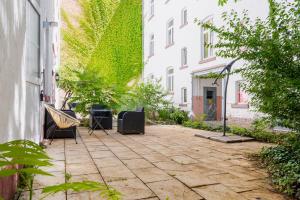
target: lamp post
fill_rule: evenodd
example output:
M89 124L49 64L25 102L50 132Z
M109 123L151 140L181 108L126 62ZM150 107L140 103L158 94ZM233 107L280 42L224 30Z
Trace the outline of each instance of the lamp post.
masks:
M227 125L225 124L227 124L226 119L227 121L226 117L227 107L227 93L229 78L233 64L239 60L240 60L240 58L236 58L236 59L232 61L226 66L224 68L220 73L219 75L213 83L213 85L217 85L217 81L220 79L224 72L227 72L227 76L225 85L224 98L224 108L223 125L223 136L226 136L226 129Z

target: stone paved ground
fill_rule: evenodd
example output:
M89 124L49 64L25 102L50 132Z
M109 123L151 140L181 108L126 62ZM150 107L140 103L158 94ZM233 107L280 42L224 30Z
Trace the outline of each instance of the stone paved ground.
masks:
M199 131L178 126L151 126L146 128L146 135L119 135L113 129L108 137L101 131L95 131L95 135L89 136L86 128L80 128L79 144L75 144L74 140L55 140L52 145L47 148L47 152L55 161L55 166L46 170L54 173L55 177L37 177L35 184L35 198L39 198L40 190L45 186L65 182L64 173L68 171L72 176L71 181L90 180L103 182L112 186L122 193L124 200L146 199L151 200L166 199L168 196L170 200L197 200L201 199L212 200L277 200L284 199L284 197L272 191L272 187L268 184L266 172L257 168L246 158L248 153L258 152L266 144L255 142L232 144L224 144L193 136ZM79 200L100 199L97 193L73 193L69 192L66 194L62 193L46 198L50 200L60 200L64 199Z

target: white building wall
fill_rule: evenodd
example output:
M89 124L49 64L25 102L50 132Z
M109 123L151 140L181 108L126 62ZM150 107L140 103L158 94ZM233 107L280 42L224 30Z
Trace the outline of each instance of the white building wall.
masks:
M0 114L0 143L16 139L29 139L37 142L41 141L43 120L43 102L40 102L40 90L44 89L47 87L54 87L50 84L45 87L42 73L44 68L45 58L43 52L45 46L43 30L43 22L46 17L46 13L44 12L53 1L48 1L47 5L42 2L47 0L1 0L0 3ZM32 29L28 28L29 19L28 14L28 8L29 2L40 15L40 63L38 63L39 70L33 75L37 78L31 79L28 75L28 58L27 57L32 49L27 50L28 42L26 38ZM55 11L59 10L57 4L54 8ZM46 76L47 79L51 79L51 77Z
M166 72L168 67L174 67L174 92L171 96L175 105L181 104L181 88L186 86L188 95L187 110L192 111L192 73L204 74L212 70L217 71L221 70L230 60L226 60L218 57L212 61L200 64L201 58L201 30L199 26L194 23L194 19L204 20L208 17L212 17L214 24L222 25L221 13L233 9L240 12L247 8L249 15L253 18L257 17L264 18L268 15L268 7L267 0L244 0L237 3L231 1L224 7L218 6L218 0L171 0L167 1L163 0L154 0L155 7L154 10L154 16L150 18L150 0L143 0L144 6L144 69L144 81L151 75L162 80L161 84L166 87ZM233 75L230 79L228 93L228 116L235 118L253 118L256 114L248 109L231 108L231 104L236 102L235 82L242 79L239 75ZM174 19L174 45L170 47L166 48L166 24L170 18ZM187 47L188 53L188 67L181 70L181 48ZM188 24L181 28L181 10L186 7L188 14ZM154 34L154 56L149 58L149 42L151 34ZM237 67L243 64L240 62L235 65Z

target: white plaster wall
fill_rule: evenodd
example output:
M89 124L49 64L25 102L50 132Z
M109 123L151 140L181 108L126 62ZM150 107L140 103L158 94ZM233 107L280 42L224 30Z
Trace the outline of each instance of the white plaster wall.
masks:
M195 18L202 20L211 15L215 24L222 25L221 15L224 11L232 9L240 12L247 9L252 18L258 17L265 18L268 13L267 0L244 0L237 3L231 1L224 7L218 6L217 0L170 0L167 4L165 0L155 0L155 7L154 16L149 21L150 15L150 0L143 0L144 6L144 79L153 74L155 78L162 78L162 85L166 87L166 69L171 66L174 67L175 76L174 79L174 91L173 100L176 106L181 103L181 88L186 86L188 95L188 109L191 110L192 102L192 73L205 70L206 74L211 69L219 69L230 61L220 58L216 58L216 60L202 64L198 64L201 58L201 48L200 27L193 22ZM174 19L174 45L166 49L166 27L167 21L172 18ZM228 96L228 105L235 101L235 81L242 78L237 75L235 75L230 78ZM228 109L228 114L235 117L252 118L255 114L246 109ZM187 47L188 51L188 68L180 69L181 65L181 48ZM181 10L187 7L188 15L188 25L180 29L181 23ZM148 59L149 51L149 39L151 34L154 34L154 56Z
M15 0L1 0L0 5L0 70L0 143L15 138L24 138L24 134L25 106L25 99L26 95L25 90L25 37L26 22L25 1Z
M26 10L26 4L27 0L1 0L0 3L0 114L0 143L16 139L30 139L39 143L42 133L43 111L44 109L42 104L39 100L39 90L43 83L42 79L38 80L39 87L33 87L32 83L28 82L26 79ZM34 0L30 0L38 7L42 6L42 2ZM42 21L46 18L40 8L39 10L41 17L41 26L42 28ZM40 49L44 48L42 29L41 30L41 44ZM44 64L43 58L44 60L43 54L41 54L41 71Z

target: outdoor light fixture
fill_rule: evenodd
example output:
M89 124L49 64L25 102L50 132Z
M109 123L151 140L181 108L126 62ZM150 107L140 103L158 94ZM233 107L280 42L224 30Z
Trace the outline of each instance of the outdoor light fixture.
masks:
M218 85L217 82L221 77L224 72L227 71L227 75L225 87L224 96L224 108L223 125L223 136L226 136L226 122L227 118L226 120L227 103L227 90L228 86L229 78L231 71L231 69L234 63L241 59L242 58L237 58L231 62L226 66L224 68L220 73L219 75L213 83L213 85Z
M59 74L57 73L55 73L55 81L58 82L59 82Z

